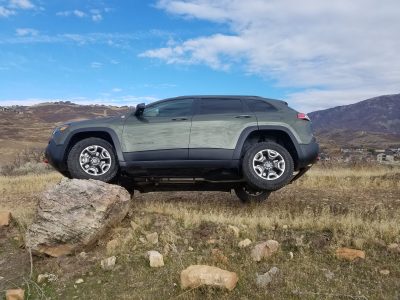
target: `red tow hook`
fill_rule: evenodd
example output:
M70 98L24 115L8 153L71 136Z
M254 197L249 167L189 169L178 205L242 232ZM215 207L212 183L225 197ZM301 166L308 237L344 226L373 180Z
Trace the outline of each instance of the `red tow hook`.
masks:
M47 164L49 163L48 159L44 159L43 161L46 165Z

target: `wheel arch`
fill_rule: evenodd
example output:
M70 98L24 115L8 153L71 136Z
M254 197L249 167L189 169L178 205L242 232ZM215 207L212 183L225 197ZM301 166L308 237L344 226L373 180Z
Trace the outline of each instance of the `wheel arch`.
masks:
M299 154L301 150L297 141L293 133L287 128L283 126L259 126L261 127L253 126L245 129L241 134L237 143L233 156L234 159L241 159L246 151L247 148L255 143L266 141L272 141L277 143L285 147L293 158L294 166L295 170L298 168Z
M114 148L116 152L118 159L120 163L124 161L122 150L120 144L118 137L116 133L113 129L109 128L101 128L97 127L95 128L85 128L77 129L71 132L68 136L64 143L65 143L66 147L65 155L64 159L66 159L72 147L78 142L86 138L94 137L103 139L110 143Z

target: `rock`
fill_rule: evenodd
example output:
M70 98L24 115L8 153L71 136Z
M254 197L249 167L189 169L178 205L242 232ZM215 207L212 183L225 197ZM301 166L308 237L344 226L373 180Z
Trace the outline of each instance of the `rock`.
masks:
M130 223L132 229L135 231L139 228L140 228L140 224L139 226L136 222L132 221Z
M251 240L247 238L247 239L240 241L238 244L239 247L242 248L248 247L252 242Z
M238 281L238 277L236 273L227 271L216 267L204 265L192 265L187 268L181 272L180 278L181 278L181 289L196 288L203 285L215 286L232 290L235 288Z
M273 267L267 272L261 275L258 275L257 273L256 282L257 286L261 287L265 287L272 281L273 277L277 275L279 273L279 269L277 267Z
M323 269L324 273L324 275L328 280L332 280L334 277L334 273L329 270L325 269Z
M396 243L392 243L388 245L387 248L390 252L400 253L400 245Z
M11 212L9 211L0 211L0 227L3 226L9 226L9 225L11 221Z
M112 256L105 259L101 260L101 266L103 270L105 270L109 271L113 269L115 265L116 261L116 257L114 256Z
M228 259L223 253L220 249L215 248L211 250L212 255L213 259L217 262L221 262L225 264L229 263L228 262Z
M208 239L206 243L209 244L216 244L217 242L217 240L215 239L209 239L209 241Z
M389 275L390 273L390 271L386 269L382 270L380 270L380 274L385 275Z
M289 258L292 259L294 258L294 256L293 252L289 252Z
M353 249L342 247L344 248L338 248L336 251L336 257L350 261L353 261L357 259L365 259L365 252L360 250Z
M85 281L81 278L77 279L75 282L76 284L80 284L84 282Z
M26 236L26 246L32 250L34 254L45 254L56 257L83 250L85 248L94 244L109 228L114 226L124 218L128 212L130 203L130 195L124 188L99 181L91 180L68 179L64 178L60 183L47 190L42 196L39 203L36 217L34 221L28 228Z
M24 300L25 294L24 290L22 289L11 289L6 291L6 300Z
M273 240L268 240L268 241L258 244L254 247L251 253L251 257L252 257L254 261L260 261L264 258L266 258L272 256L279 248L279 244L277 241Z
M160 267L164 266L163 255L157 251L152 250L147 252L147 255L149 259L150 267Z
M158 234L157 232L153 232L155 233L146 234L146 240L152 244L157 244L158 242Z
M43 274L39 274L37 279L37 283L41 284L42 283L46 281L50 282L54 282L57 281L58 278L57 277L55 274L47 273Z
M189 251L194 251L194 248L190 246L188 248Z
M119 248L121 243L120 242L118 239L113 239L108 242L107 241L106 250L107 254L114 254L118 248Z
M239 237L239 235L240 231L238 227L231 225L229 225L228 228L229 228L232 233L233 231L233 233L235 237Z

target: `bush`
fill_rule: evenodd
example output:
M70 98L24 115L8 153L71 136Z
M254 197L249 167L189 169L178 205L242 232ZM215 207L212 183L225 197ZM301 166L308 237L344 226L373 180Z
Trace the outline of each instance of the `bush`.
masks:
M13 162L3 166L0 169L0 174L6 176L34 174L41 174L49 172L52 168L43 162L44 160L44 150L40 148L27 148L17 154Z

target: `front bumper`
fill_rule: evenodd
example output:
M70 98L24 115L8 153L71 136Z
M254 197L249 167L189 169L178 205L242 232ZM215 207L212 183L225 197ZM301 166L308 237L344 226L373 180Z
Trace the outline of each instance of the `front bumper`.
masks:
M58 146L54 140L55 139L50 139L45 151L45 158L48 160L49 164L59 171L64 174L67 170L67 167L65 157L65 148L63 144L59 145Z

